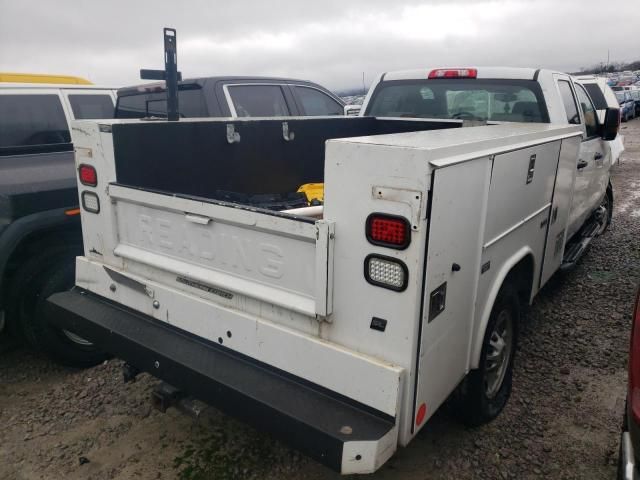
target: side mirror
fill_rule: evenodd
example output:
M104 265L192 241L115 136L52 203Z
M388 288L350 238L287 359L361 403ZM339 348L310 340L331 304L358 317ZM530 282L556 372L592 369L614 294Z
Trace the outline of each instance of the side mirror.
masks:
M608 141L614 140L616 138L620 124L620 109L616 108L607 108L605 112L604 124L602 125L601 136L603 140Z
M362 107L361 105L345 105L344 108L344 115L347 116L358 116Z

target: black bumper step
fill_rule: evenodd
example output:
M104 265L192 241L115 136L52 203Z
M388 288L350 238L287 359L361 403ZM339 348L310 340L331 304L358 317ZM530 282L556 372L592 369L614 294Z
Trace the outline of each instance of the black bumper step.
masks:
M343 397L336 393L181 330L76 287L73 291L55 294L48 299L51 321L59 327L71 330L141 370L146 372L229 414L273 435L320 462L336 470L341 471L344 442L377 441L394 428L395 420L389 416Z

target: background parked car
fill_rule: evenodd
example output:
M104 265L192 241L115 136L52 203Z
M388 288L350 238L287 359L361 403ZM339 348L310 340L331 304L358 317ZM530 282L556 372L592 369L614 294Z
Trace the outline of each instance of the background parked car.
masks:
M636 87L635 87L630 90L629 91L635 103L635 116L638 117L640 116L640 88Z
M617 91L616 90L615 94L618 100L620 107L621 113L621 117L622 121L627 121L631 119L635 118L635 102L631 95L631 92L627 90Z
M44 299L52 293L68 289L74 285L75 256L83 252L73 147L69 124L74 119L114 118L115 89L95 86L86 80L77 77L0 73L0 332L6 330L62 363L83 366L100 362L105 357L89 343L71 332L58 329L49 324L43 312Z
M263 77L207 77L179 81L179 111L181 117L235 117L314 116L326 116L345 115L345 103L326 88L312 82L292 79ZM163 82L118 89L115 118L140 118L149 116L166 117L166 90Z

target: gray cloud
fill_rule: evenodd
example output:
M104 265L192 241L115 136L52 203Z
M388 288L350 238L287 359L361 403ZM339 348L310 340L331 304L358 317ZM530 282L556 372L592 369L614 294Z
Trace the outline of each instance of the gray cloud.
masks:
M228 74L280 75L311 79L334 89L360 85L363 71L368 82L380 71L438 65L502 65L544 67L571 71L605 60L609 47L612 60L635 60L640 56L636 39L640 16L636 0L620 0L610 8L598 0L572 0L502 1L496 0L438 1L376 0L278 1L238 0L231 2L197 0L180 2L137 0L86 1L0 0L0 71L17 71L73 74L88 77L96 83L122 85L139 83L139 68L160 68L162 64L162 26L172 26L178 29L179 66L185 76Z

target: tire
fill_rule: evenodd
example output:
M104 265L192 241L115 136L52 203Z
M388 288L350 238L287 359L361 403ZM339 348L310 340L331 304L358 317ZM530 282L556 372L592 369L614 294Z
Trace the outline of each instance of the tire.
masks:
M46 271L58 262L61 256L71 255L70 250L75 253L76 249L71 250L70 247L60 246L51 246L38 253L33 255L21 265L15 274L9 279L6 300L7 300L5 314L6 326L7 332L18 340L22 341L26 340L22 326L22 322L23 312L29 303L29 294L32 289L32 284L42 277L43 271Z
M619 480L625 480L624 476L622 460L622 436L620 435L621 439L620 437L618 452L618 459L617 464L616 479Z
M479 368L470 372L459 388L457 401L455 403L458 414L467 426L478 426L489 422L498 416L505 406L511 394L513 367L518 334L518 328L520 317L520 307L517 292L507 278L498 294L491 312L483 341L480 359ZM497 352L496 343L500 344L496 336L500 337L502 343L501 354Z
M18 314L22 336L32 348L44 352L53 360L63 365L77 367L87 367L95 365L105 360L107 356L93 345L75 334L61 330L50 323L47 318L46 301L51 294L71 289L75 282L75 255L79 252L73 247L63 247L54 251L48 251L31 259L23 268L20 284L21 291L14 290L19 286L13 285L17 307L13 314Z
M612 192L610 188L608 188L602 202L600 206L606 208L606 217L605 222L598 231L597 235L599 236L604 234L608 229L610 225L612 220L613 210L613 197Z

